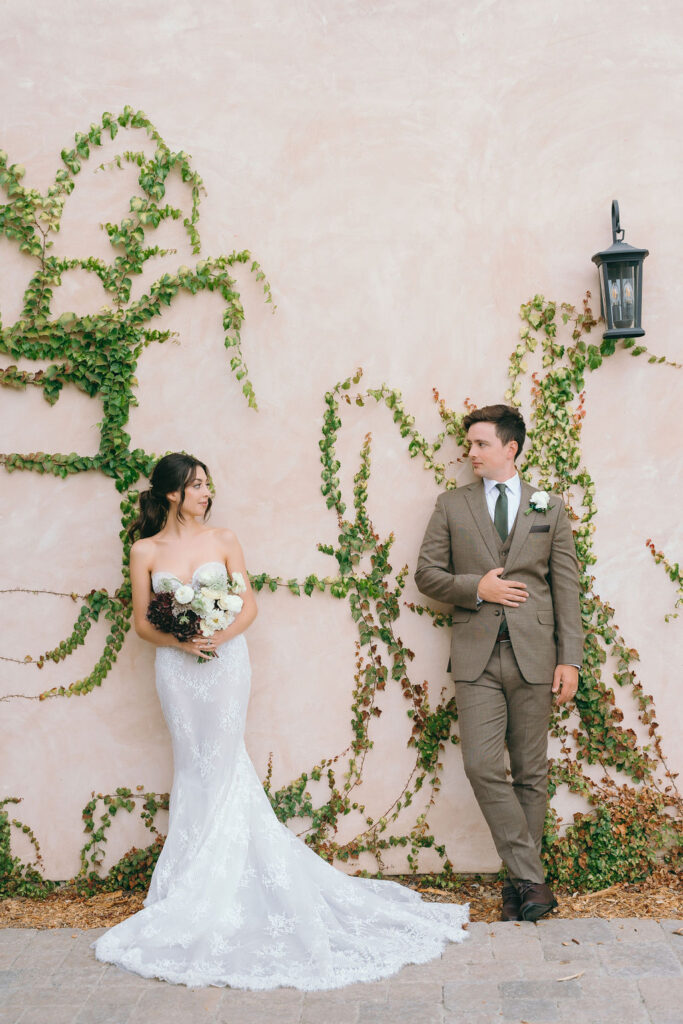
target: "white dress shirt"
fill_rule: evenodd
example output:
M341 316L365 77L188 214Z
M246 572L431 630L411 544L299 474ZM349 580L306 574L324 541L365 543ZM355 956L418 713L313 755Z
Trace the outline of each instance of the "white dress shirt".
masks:
M521 499L521 479L516 472L513 477L504 482L507 490L508 510L508 534L511 532L518 512ZM488 508L492 521L495 521L495 507L500 494L498 487L498 481L483 478L486 499Z
M515 521L521 500L521 479L516 472L515 475L504 482L507 490L508 508L508 536L511 531ZM500 494L497 486L498 482L484 477L483 481L487 506L491 518L495 523L495 507ZM477 607L484 601L477 591Z

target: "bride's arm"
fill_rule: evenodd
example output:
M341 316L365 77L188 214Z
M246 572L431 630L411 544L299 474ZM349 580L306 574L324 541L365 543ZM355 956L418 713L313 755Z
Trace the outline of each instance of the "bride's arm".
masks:
M258 611L254 593L250 583L242 550L236 535L228 529L220 530L222 544L226 563L231 576L237 572L241 573L246 585L246 591L240 595L243 600L243 606L232 624L224 630L218 631L212 635L213 645L221 644L245 631L256 618Z
M130 571L133 611L133 625L138 636L147 641L158 646L180 647L180 643L176 638L155 628L145 617L152 595L150 575L151 559L151 552L144 540L135 542L131 547L130 556Z

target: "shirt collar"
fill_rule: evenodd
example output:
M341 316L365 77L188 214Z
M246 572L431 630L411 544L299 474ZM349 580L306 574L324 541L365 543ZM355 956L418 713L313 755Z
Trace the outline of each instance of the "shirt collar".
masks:
M516 474L504 482L512 495L517 497L521 497L521 479L518 473L514 473ZM485 490L487 497L494 490L496 489L498 481L495 481L487 478L483 478Z

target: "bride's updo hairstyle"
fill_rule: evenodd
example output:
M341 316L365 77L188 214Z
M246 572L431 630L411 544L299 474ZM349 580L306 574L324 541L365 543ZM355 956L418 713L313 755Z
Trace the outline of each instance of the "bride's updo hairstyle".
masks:
M127 530L131 540L137 533L141 539L159 533L166 522L169 510L167 494L178 491L180 499L176 515L180 521L184 521L182 510L186 487L195 479L197 467L201 467L209 478L209 473L205 463L185 453L172 453L162 457L155 466L149 478L151 487L139 495L140 514ZM203 517L205 521L213 504L210 497Z

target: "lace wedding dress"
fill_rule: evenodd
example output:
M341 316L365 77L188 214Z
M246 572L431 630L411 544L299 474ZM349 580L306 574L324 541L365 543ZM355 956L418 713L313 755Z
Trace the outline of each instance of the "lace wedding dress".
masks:
M93 945L97 958L143 975L192 986L222 986L258 990L289 986L304 990L334 989L357 981L373 981L394 973L406 963L422 963L439 956L447 940L460 941L466 937L467 905L424 903L418 894L396 883L348 876L322 860L277 819L247 753L243 738L250 683L250 665L244 633L217 647L218 657L200 664L195 657L172 647L156 648L156 685L172 739L174 763L168 833L142 910L104 933ZM214 561L200 566L192 577L210 585L211 575L227 573L224 564ZM174 589L181 584L171 573L154 573L152 588Z

